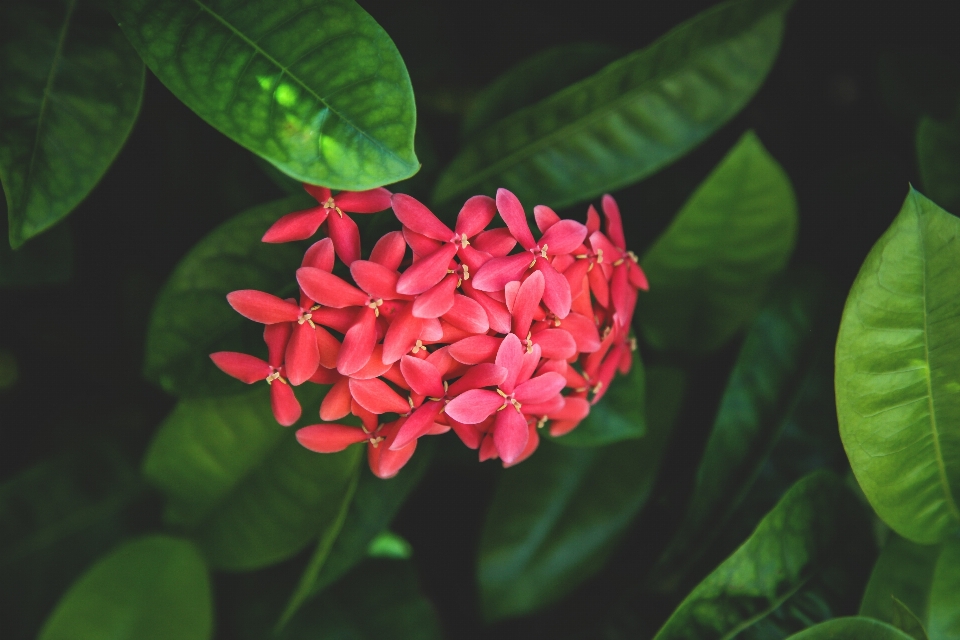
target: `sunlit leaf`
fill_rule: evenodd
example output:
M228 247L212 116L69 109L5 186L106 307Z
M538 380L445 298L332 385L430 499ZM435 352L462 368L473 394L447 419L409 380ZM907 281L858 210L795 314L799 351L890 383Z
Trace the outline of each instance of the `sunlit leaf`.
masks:
M915 190L911 189L897 218L870 251L849 293L837 341L836 384L838 414L841 436L857 480L879 516L899 534L918 543L935 543L960 534L960 313L960 221Z
M690 197L667 230L660 236L641 261L651 287L637 311L645 339L656 348L701 353L717 349L736 333L756 312L771 280L786 264L793 249L797 231L797 206L790 180L752 132L747 132Z
M0 123L0 177L7 200L10 246L17 247L62 219L90 193L109 167L128 136L139 111L144 85L144 66L109 15L90 0L52 0L48 2L0 2Z
M303 258L302 247L292 244L269 244L261 242L262 234L282 215L309 205L313 200L304 194L252 208L219 226L193 247L180 262L160 292L151 315L146 338L145 375L169 392L182 396L239 393L245 391L245 385L221 372L209 359L209 353L223 350L257 354L265 358L266 352L262 336L263 326L247 320L234 311L226 301L226 293L242 289L257 289L279 295L296 293L295 272Z
M297 2L275 2L271 0L128 0L116 3L115 17L150 69L178 98L214 127L267 160L295 179L338 189L361 190L393 182L411 176L419 167L413 146L416 116L410 79L396 46L374 19L352 0L301 0Z
M245 395L182 400L161 426L148 451L143 469L148 481L163 492L168 499L165 520L192 532L212 566L236 571L259 568L290 557L333 527L333 536L343 521L339 516L352 494L362 448L354 446L339 454L316 454L305 449L295 440L294 429L279 426L273 418L266 385ZM307 408L300 424L318 421L311 416L321 397L321 388L310 384L297 388L300 403Z
M910 636L894 627L868 618L858 617L844 617L823 622L800 633L790 636L789 640L912 640Z
M154 535L123 545L99 561L70 588L51 615L39 636L39 640L168 640L205 640L213 636L212 601L208 574L202 558L193 544L188 541L166 536Z
M507 117L473 138L443 173L434 192L434 201L443 202L478 193L493 194L498 187L510 188L522 200L558 207L582 201L640 180L687 153L738 112L756 91L776 59L789 0L735 0L713 7L681 25L645 49L639 50L609 65L597 73Z

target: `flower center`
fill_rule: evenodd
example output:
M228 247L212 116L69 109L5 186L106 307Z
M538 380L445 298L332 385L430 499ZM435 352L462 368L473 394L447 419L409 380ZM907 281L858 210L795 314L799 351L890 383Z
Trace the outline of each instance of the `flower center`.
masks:
M341 208L337 207L334 200L332 196L324 202L322 206L326 209L330 209L335 210L338 214L340 218L344 217Z
M373 309L376 317L379 317L380 313L379 307L383 305L383 299L370 299L367 304L367 306Z
M278 380L284 384L288 384L286 380L282 378L278 370L274 370L271 374L266 377L266 382L272 386L273 380Z
M297 321L299 325L305 324L305 322L309 324L311 328L317 328L312 320L312 313L308 311L309 312L301 313L301 314ZM312 311L313 309L309 310Z
M412 348L411 352L414 354L418 353L421 350L426 350L426 347L425 347L420 339L419 338L416 342L415 346Z
M521 411L521 403L514 398L512 394L507 394L499 388L497 388L496 392L504 398L504 404L496 411L500 411L512 404L519 414Z

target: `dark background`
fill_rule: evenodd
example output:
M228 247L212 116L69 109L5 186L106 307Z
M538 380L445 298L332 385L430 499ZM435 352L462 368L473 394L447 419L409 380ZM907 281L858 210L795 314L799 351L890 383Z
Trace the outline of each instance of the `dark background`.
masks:
M13 387L0 391L0 481L58 453L88 449L110 440L136 468L148 441L175 401L141 378L145 327L155 294L178 260L207 232L240 210L284 195L247 152L205 124L149 74L143 108L133 132L111 171L67 221L74 239L74 275L67 284L54 287L0 290L0 347L15 355L21 377ZM956 21L947 2L865 3L801 0L791 10L781 54L762 89L741 114L685 158L655 176L615 194L626 219L629 244L641 255L692 191L746 129L753 128L793 181L800 205L800 237L792 265L818 268L838 290L846 291L866 253L895 216L911 182L920 189L914 146L915 121L924 113L946 118L959 94ZM394 528L412 542L424 589L437 607L448 638L567 637L623 610L629 582L652 560L645 550L659 548L685 494L737 347L733 345L698 365L687 403L651 504L603 573L552 609L526 619L484 628L476 607L474 559L485 506L492 492L493 462L480 466L443 445L437 463L399 515ZM418 154L425 167L405 190L427 200L435 176L458 151L460 117L476 92L517 62L549 46L580 41L604 42L627 52L642 47L714 2L698 1L635 3L594 0L588 3L389 1L360 1L394 39L407 64L418 100ZM302 557L276 568L238 578L218 577L217 594L221 606L230 607L230 594L250 583L266 583L299 573ZM159 511L149 500L127 514L131 532L158 527ZM655 598L635 602L642 624L628 620L621 626L655 624L668 613ZM231 637L229 620L218 621L219 637ZM565 213L582 216L581 206Z

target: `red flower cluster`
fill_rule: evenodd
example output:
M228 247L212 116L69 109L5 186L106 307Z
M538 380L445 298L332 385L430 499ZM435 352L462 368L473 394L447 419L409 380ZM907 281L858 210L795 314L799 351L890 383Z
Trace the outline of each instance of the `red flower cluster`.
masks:
M627 251L619 210L612 196L603 196L604 227L595 208L588 208L586 224L560 218L547 206L533 208L540 239L534 239L519 199L502 188L495 199L478 195L465 202L453 231L414 198L382 189L333 195L328 188L305 186L321 206L283 216L264 234L265 243L308 239L325 223L328 236L308 248L298 273L299 301L248 289L227 295L229 303L243 316L264 324L269 362L241 353L221 352L210 355L220 369L248 384L262 380L270 384L273 412L280 425L290 426L302 412L291 388L308 382L332 385L318 411L324 423L301 428L296 435L305 448L324 453L340 451L353 444L367 442L371 470L381 478L393 477L410 458L420 437L453 430L469 448L479 449L480 461L499 457L507 467L526 459L539 444L538 429L548 424L553 437L571 432L603 395L616 372L628 373L635 344L628 335L639 289L647 289L647 281L632 252ZM384 235L362 261L358 225L344 212L372 213L392 207L404 230ZM348 267L351 282L333 274L336 256ZM361 427L335 423L351 414L360 420ZM507 227L487 229L498 211Z

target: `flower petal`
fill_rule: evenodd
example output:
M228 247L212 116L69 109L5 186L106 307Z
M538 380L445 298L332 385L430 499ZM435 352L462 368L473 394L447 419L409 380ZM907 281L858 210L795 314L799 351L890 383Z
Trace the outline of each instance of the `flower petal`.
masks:
M430 319L423 319L423 327L420 334L420 339L425 343L437 342L442 340L443 336L443 328L440 319L432 318Z
M301 428L296 433L296 438L301 445L310 450L320 453L333 453L342 451L351 445L367 441L370 436L357 427L340 424L317 424Z
M455 420L465 424L477 424L494 414L505 402L504 398L494 391L482 389L472 389L464 392L445 405L445 413Z
M564 401L563 396L557 394L552 396L548 399L542 402L530 402L522 404L522 412L528 416L539 417L546 416L554 412L558 411L563 407Z
M602 268L594 264L594 268L589 270L587 274L591 293L601 307L608 307L610 303L609 288L609 284L605 276Z
M360 419L362 425L369 432L375 431L379 422L379 416L365 409L354 400L351 401L351 413L355 416Z
M365 307L358 312L354 325L346 333L337 360L337 370L344 375L352 375L364 367L370 359L377 341L376 318L374 310L369 307Z
M327 229L334 246L337 256L348 266L354 261L360 258L360 237L359 230L355 222L348 216L336 212L328 216L327 223Z
M298 386L310 378L317 370L320 364L320 354L314 328L305 322L293 325L293 332L287 346L284 362L288 380L293 386Z
M317 268L327 272L332 272L335 261L335 252L331 238L324 238L308 248L304 256L301 266Z
M536 245L526 219L526 215L518 198L511 191L501 188L496 193L496 203L498 211L512 234L524 249L533 249Z
M578 259L562 272L569 285L571 293L571 299L574 300L582 293L584 278L589 270L591 265L589 260L585 259Z
M565 318L570 312L572 301L570 286L566 279L544 258L538 257L536 266L538 271L543 274L545 285L543 300L544 305L559 318Z
M562 408L555 412L551 412L548 417L555 420L574 421L580 421L587 417L590 411L590 404L585 398L574 396L564 397L564 404Z
M439 283L417 296L413 303L412 311L414 316L420 318L438 318L449 311L454 303L454 296L457 286L457 276L453 274L448 274Z
M400 274L376 262L364 260L356 260L350 266L350 273L356 285L374 299L392 300L397 298L396 284Z
M274 416L278 423L285 427L290 426L297 422L301 415L301 407L295 396L291 386L279 380L275 380L270 386L271 406Z
M431 254L440 248L444 243L437 241L415 232L407 227L403 227L402 232L404 238L407 245L411 247L415 259L424 257Z
M615 245L622 250L626 250L626 245L620 211L616 202L611 195L605 194L602 198L601 204L606 220L606 234Z
M370 261L377 263L393 271L398 271L404 257L406 250L406 244L402 232L398 231L394 231L386 234L376 243L370 254Z
M493 436L496 447L501 459L508 465L517 461L527 445L529 437L529 430L526 418L511 406L509 406L498 414L494 427Z
M319 355L319 366L329 369L335 369L337 360L341 347L341 343L332 335L322 327L317 325L314 331L315 339Z
M493 459L497 459L499 456L493 436L492 432L488 432L483 435L483 439L480 446L479 457L480 462Z
M288 322L269 324L265 326L263 336L268 348L268 361L271 366L278 368L283 364L286 348L292 332L292 323Z
M410 411L410 406L406 399L398 394L382 380L376 378L367 380L350 379L349 384L350 392L354 400L365 409L375 414L392 413L404 414Z
M528 427L528 438L527 443L523 450L517 458L511 462L503 461L504 468L509 468L524 461L532 455L538 447L540 440L536 424L530 424Z
M479 290L490 292L503 290L508 282L519 280L530 267L534 257L525 252L508 256L492 258L485 263L472 278L474 287Z
M524 351L522 356L520 368L514 383L514 387L530 379L541 360L541 350L539 345L533 344L529 351Z
M571 334L567 330L560 328L555 329L548 329L531 334L531 339L533 343L540 346L542 357L547 359L566 360L576 355L578 352L577 344ZM599 349L599 340L597 346Z
M557 214L549 207L544 205L536 205L534 208L534 216L536 224L541 233L542 234L546 232L549 228L561 220ZM541 240L541 247L543 243Z
M383 362L390 364L396 362L414 347L422 332L424 320L412 316L412 303L409 303L399 312L387 330L383 343Z
M382 444L378 446L368 445L368 463L373 474L382 479L389 479L397 475L400 470L411 458L415 451L417 441L415 440L404 448L396 451L390 449Z
M440 402L429 401L424 403L409 416L400 427L393 440L389 445L389 449L396 451L402 449L433 429L435 419L444 405Z
M446 379L450 379L458 377L465 373L468 367L457 361L449 355L449 347L447 346L436 350L428 355L426 360L436 368L440 373L441 378Z
M514 387L517 383L517 379L523 364L524 348L520 340L516 335L511 333L504 338L497 353L495 363L508 371L504 381L500 386L506 393L511 393Z
M540 247L546 247L548 255L559 255L568 254L580 247L586 238L588 229L582 224L573 220L561 220L549 228L540 239Z
M322 204L326 202L331 197L332 193L329 188L322 186L303 183L304 190Z
M465 338L450 345L449 350L450 355L459 362L468 365L473 365L484 362L494 362L502 342L502 338L484 335L478 335Z
M350 375L357 379L369 379L382 376L391 369L392 363L384 363L382 355L384 349L382 345L376 345L367 363L358 371Z
M245 317L256 322L267 324L296 321L300 315L300 309L298 305L264 292L253 290L239 290L227 294L227 301L236 311Z
M417 233L442 242L451 242L455 233L444 224L424 205L409 195L399 193L392 196L392 204L396 216L404 226Z
M432 253L421 258L408 267L400 277L397 286L397 292L406 295L416 295L424 292L441 281L446 274L451 260L456 253L456 246L451 244L445 244Z
M629 274L629 280L632 286L645 291L649 290L649 284L646 275L640 266L631 259L628 264Z
M474 288L470 280L463 280L461 287L464 293L479 304L483 308L486 313L489 325L492 329L498 333L504 334L509 333L511 329L512 317L505 303L495 300L484 292L479 291Z
M481 334L486 333L489 329L489 324L486 312L477 302L466 296L456 293L453 297L453 304L450 310L443 315L442 319L457 328L470 333Z
M600 216L595 208L592 204L588 206L587 214L586 225L589 235L600 230L601 223Z
M514 391L514 396L521 404L528 403L540 403L548 401L551 397L558 396L562 390L566 385L566 381L564 377L558 373L552 372L548 372L528 380L518 385Z
M600 337L596 326L592 320L578 313L571 312L567 317L560 321L560 328L567 331L573 339L576 345L576 350L581 353L591 353L597 351L600 347Z
M452 398L458 396L468 390L500 385L506 377L507 373L503 367L492 363L481 363L468 369L466 373L456 381L449 385L447 392L447 396Z
M462 423L453 419L448 416L447 421L457 435L466 446L471 449L477 449L479 446L484 434L476 425L471 425Z
M275 222L264 234L262 241L268 243L281 243L307 239L312 236L327 217L328 210L322 207L315 207L310 209L295 212L285 215Z
M457 218L455 233L458 238L465 234L467 238L472 238L486 228L493 219L497 211L495 202L492 198L482 195L477 195L468 199L464 204Z
M539 271L535 271L521 283L512 306L513 324L512 332L518 336L526 337L531 327L535 311L538 307L544 295L544 275Z
M314 374L308 381L315 384L328 385L333 385L340 381L343 377L334 369L320 366Z
M508 255L518 243L511 233L509 229L500 227L482 232L476 236L472 242L472 246L479 251L485 252L495 257L500 257Z
M401 372L412 390L419 394L430 397L443 397L445 392L440 373L434 365L425 360L405 355L400 361Z
M374 213L390 208L391 200L391 192L381 187L365 191L355 192L343 191L334 196L335 205L343 211L363 214Z
M349 307L341 309L326 307L321 308L311 311L312 321L316 324L328 327L340 333L346 333L353 324L357 311L356 307Z
M247 384L251 384L255 382L265 380L273 371L271 365L261 359L247 354L232 352L217 352L209 355L211 359L217 367L229 375Z
M352 399L349 388L349 379L344 377L333 385L324 397L319 410L319 415L322 420L327 421L335 421L343 418L350 413Z
M359 306L364 306L370 297L364 292L331 273L316 268L302 267L296 273L298 283L311 299L327 307L340 308Z

